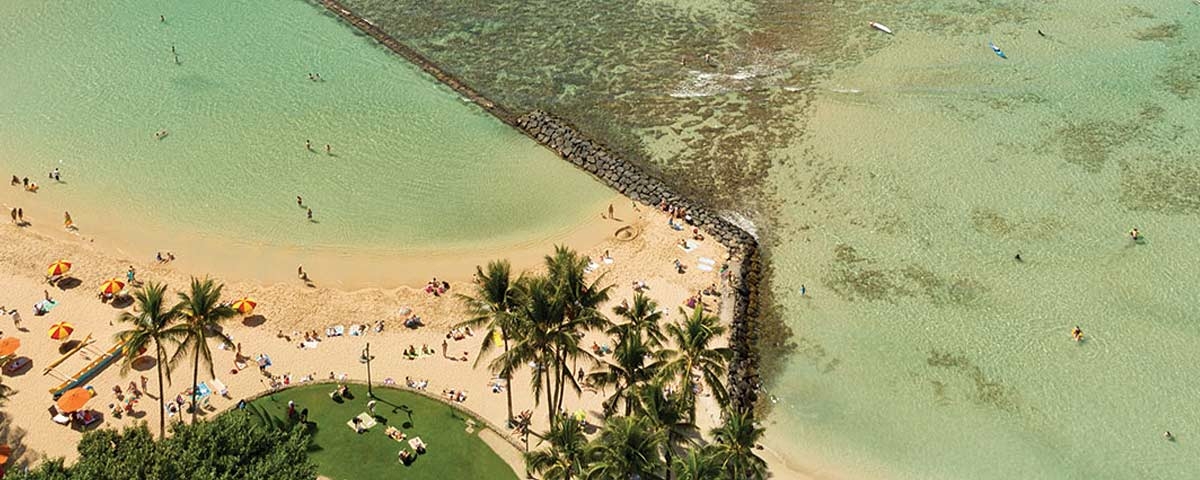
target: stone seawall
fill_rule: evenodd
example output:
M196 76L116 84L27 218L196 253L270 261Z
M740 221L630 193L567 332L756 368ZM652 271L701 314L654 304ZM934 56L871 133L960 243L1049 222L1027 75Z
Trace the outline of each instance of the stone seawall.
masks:
M566 122L542 111L534 111L518 117L510 110L488 99L413 49L399 42L369 21L358 16L336 0L316 0L324 7L392 51L421 68L436 79L470 100L500 120L517 128L564 159L593 175L602 182L633 200L656 208L661 201L686 209L696 226L728 248L732 256L734 300L734 312L730 334L730 347L735 353L729 369L728 386L732 402L739 410L752 412L757 400L760 381L758 374L757 325L763 266L757 240L746 231L708 209L704 203L678 194L660 180L642 168L612 153L602 145L588 138Z

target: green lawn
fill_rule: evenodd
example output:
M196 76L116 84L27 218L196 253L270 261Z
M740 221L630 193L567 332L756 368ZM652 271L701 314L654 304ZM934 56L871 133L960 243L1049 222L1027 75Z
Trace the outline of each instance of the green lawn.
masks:
M308 409L314 444L310 454L320 474L337 480L348 479L400 478L411 479L517 479L513 470L478 437L476 433L466 433L467 417L444 404L410 392L375 386L377 425L362 434L357 434L345 423L360 413L366 412L367 394L364 385L350 385L352 398L336 404L328 395L336 386L332 384L317 384L287 389L251 402L252 408L256 407L281 420L285 418L289 399L295 401L297 412L304 408ZM388 424L399 428L411 438L420 437L427 445L427 451L407 467L398 462L397 455L401 447L409 449L407 442L398 442L383 434ZM411 410L411 419L405 409Z

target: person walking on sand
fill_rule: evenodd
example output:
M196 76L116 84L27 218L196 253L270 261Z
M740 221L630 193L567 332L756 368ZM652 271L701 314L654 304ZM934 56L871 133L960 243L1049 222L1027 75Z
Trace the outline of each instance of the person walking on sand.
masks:
M614 207L612 203L608 207L608 218L611 219L615 219L614 212Z
M64 211L64 228L71 229L73 226L73 221L69 213L69 212Z
M24 223L23 214L23 208L18 207L20 208L17 208L17 215L19 222L20 223Z
M18 222L17 215L17 210L15 207L11 209L11 215L12 221L14 224Z
M301 264L298 268L297 275L302 278L305 276L305 273L302 265Z
M443 357L447 357L448 346L448 342L445 340L443 340L442 347Z

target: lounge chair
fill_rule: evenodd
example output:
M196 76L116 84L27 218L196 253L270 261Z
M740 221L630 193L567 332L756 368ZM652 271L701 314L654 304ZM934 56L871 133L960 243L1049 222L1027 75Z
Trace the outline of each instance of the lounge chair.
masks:
M227 387L218 379L214 379L209 382L211 384L212 390L216 392L223 397L230 398L229 392Z

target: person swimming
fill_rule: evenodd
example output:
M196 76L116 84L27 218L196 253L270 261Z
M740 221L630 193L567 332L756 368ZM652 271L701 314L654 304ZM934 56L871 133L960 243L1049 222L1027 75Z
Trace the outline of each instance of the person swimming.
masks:
M1129 234L1131 239L1135 241L1137 241L1141 239L1140 231L1136 228L1134 228L1130 230Z
M1082 340L1083 336L1082 330L1076 325L1072 330L1071 334L1073 339L1078 342Z
M1040 36L1044 37L1048 36L1044 33L1039 29L1038 28L1037 32Z
M303 200L301 196L297 196L297 202L298 206L303 207Z
M1171 441L1171 442L1175 441L1175 438L1173 434L1169 431L1164 431L1163 436L1167 441Z
M310 220L314 219L313 218L313 212L311 208L308 208L307 211L307 218Z

